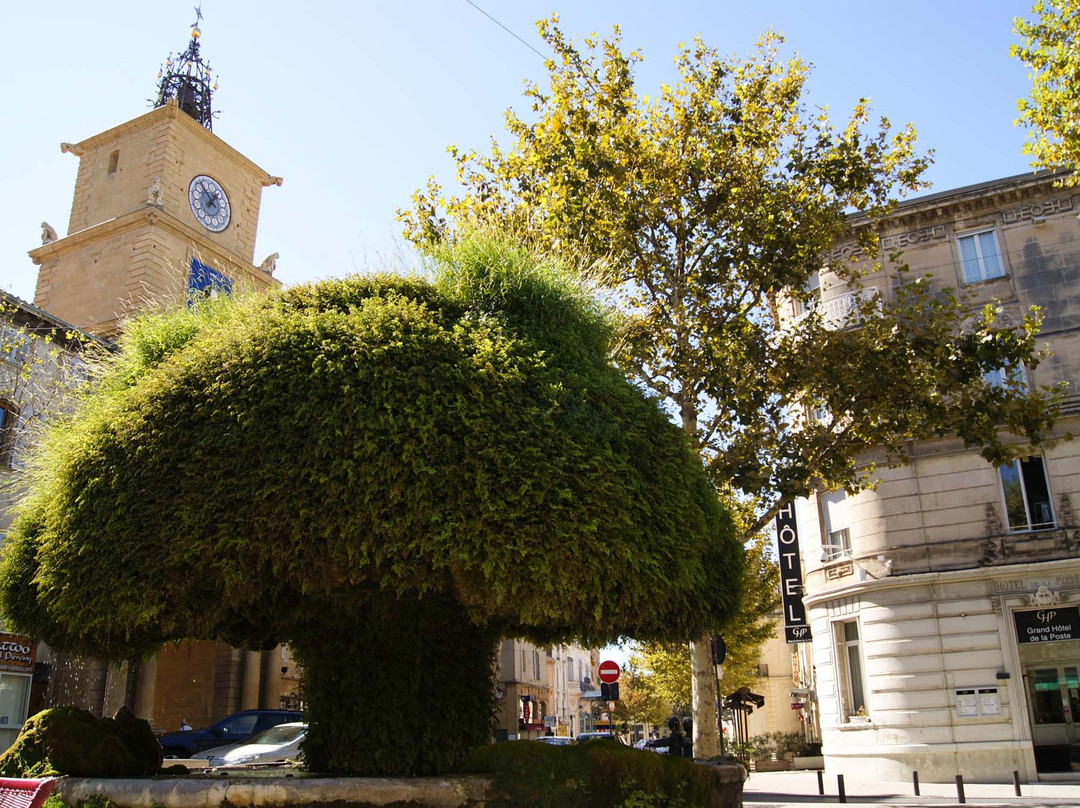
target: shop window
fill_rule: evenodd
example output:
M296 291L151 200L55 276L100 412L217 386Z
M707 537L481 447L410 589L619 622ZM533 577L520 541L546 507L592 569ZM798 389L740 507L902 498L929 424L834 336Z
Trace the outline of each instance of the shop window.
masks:
M1000 466L998 470L1004 500L1007 526L1010 531L1021 531L1054 528L1054 513L1043 458L1039 457L1028 457Z
M859 629L857 621L847 621L836 624L836 642L838 661L837 667L840 681L841 720L846 722L862 720L868 715L865 684L862 666Z
M8 748L15 740L27 716L30 694L31 676L6 673L0 673L0 751Z
M1003 276L1005 273L995 229L991 228L984 230L959 236L957 240L962 266L963 282L973 283Z

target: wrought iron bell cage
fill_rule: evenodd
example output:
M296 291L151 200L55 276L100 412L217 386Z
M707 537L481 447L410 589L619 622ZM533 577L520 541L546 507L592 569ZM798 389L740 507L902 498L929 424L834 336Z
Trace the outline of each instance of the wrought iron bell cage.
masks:
M191 30L191 39L186 50L174 58L171 53L159 71L158 93L154 106L161 107L174 98L180 110L194 119L207 129L212 131L213 108L212 95L217 86L216 81L212 76L210 64L202 60L199 51L199 40L201 33L197 23L201 18L201 12Z

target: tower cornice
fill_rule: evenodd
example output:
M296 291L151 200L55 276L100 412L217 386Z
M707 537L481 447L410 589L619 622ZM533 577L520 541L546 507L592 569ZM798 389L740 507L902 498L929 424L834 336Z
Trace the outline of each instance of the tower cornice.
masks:
M273 176L212 132L206 129L188 115L181 113L175 101L171 99L164 105L153 109L137 117L74 144L61 143L61 151L79 156L97 149L103 148L112 142L118 140L131 133L151 127L162 121L167 121L172 125L183 127L195 137L200 138L213 149L225 155L231 160L242 165L247 171L259 176L262 186L276 185L281 186L282 178Z
M281 282L271 277L269 273L237 254L225 249L221 245L198 230L180 221L153 205L148 205L142 208L97 224L31 250L28 253L35 266L77 251L85 247L145 226L155 226L171 233L190 245L195 252L202 256L201 260L240 267L275 288L281 286Z

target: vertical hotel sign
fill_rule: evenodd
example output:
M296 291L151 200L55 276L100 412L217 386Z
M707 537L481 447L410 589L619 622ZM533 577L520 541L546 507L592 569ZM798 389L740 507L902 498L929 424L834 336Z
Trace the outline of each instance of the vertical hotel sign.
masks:
M802 600L802 576L796 519L793 500L785 500L781 505L776 517L776 523L782 600L784 615L786 642L791 643L809 642L812 638L804 604Z

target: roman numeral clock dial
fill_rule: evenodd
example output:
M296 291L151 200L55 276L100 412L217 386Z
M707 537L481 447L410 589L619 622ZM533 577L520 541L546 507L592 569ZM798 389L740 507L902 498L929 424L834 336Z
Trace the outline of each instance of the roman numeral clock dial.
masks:
M203 227L212 232L221 232L227 227L230 221L230 204L227 196L218 182L209 176L199 175L193 178L189 186L189 201L192 211L196 218Z

